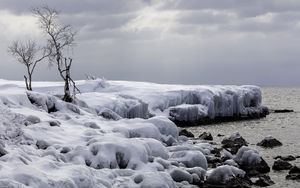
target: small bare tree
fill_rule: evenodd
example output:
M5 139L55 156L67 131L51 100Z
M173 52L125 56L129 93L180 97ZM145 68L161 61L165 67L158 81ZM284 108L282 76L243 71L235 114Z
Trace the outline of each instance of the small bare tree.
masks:
M80 92L72 78L70 72L73 59L66 56L68 50L73 47L74 43L74 38L76 33L70 25L64 25L59 22L59 13L57 10L44 6L46 7L34 8L32 11L34 15L38 17L40 26L41 28L48 37L48 46L52 53L49 59L51 64L56 64L59 74L64 81L65 84L64 89L64 95L63 100L67 102L72 102L73 100L70 90L70 85L74 86L73 87L73 91L74 97L76 89L79 93Z
M36 42L29 40L25 43L23 43L19 41L15 41L8 47L8 51L12 56L16 58L18 62L24 64L26 67L27 73L27 77L25 74L24 77L27 90L32 90L32 76L36 67L36 65L47 57L51 54L48 50L47 48L42 48L37 46Z

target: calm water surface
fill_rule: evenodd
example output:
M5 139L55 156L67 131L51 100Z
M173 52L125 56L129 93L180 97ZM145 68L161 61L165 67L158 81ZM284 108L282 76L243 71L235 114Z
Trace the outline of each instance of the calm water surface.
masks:
M268 163L270 167L272 166L274 161L273 157L280 155L287 155L300 156L300 88L263 88L263 105L267 106L271 109L292 109L296 112L292 113L271 114L265 118L258 120L244 121L224 123L219 124L187 128L197 136L204 131L210 131L214 137L214 141L219 142L224 138L215 136L219 134L229 135L237 131L249 142L249 146L257 149L263 157ZM288 173L288 171L275 172L271 170L269 174L275 183L272 187L277 188L287 187L292 188L300 188L300 182L288 180L284 178ZM271 149L264 149L255 145L268 135L271 135L279 140L283 143L283 146ZM295 161L290 162L300 167L300 158Z

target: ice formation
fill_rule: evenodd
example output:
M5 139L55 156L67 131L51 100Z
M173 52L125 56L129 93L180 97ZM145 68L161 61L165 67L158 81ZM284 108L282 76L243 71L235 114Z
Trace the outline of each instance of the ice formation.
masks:
M250 115L262 112L260 88L253 86L198 86L164 85L134 82L93 80L77 82L82 94L77 94L77 99L72 104L63 102L57 97L63 89L63 83L57 82L33 82L34 92L26 92L22 82L0 80L0 187L30 187L34 188L45 187L77 188L92 187L152 187L167 188L178 187L182 182L189 183L196 183L204 179L208 166L206 158L212 150L212 146L207 143L193 143L183 137L178 137L178 128L170 119L185 121L196 121L202 118L209 118L242 115ZM225 170L236 175L242 173L233 168L227 166ZM248 157L244 154L238 154L237 160L247 161Z

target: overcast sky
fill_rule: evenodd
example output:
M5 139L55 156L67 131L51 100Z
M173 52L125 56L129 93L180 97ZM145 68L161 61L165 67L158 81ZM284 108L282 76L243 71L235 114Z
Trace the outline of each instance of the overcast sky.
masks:
M78 32L76 40L77 45L73 51L74 60L72 70L73 76L77 79L84 79L86 74L104 77L110 80L127 80L150 81L162 83L199 84L254 84L264 86L300 86L300 0L50 0L0 0L0 78L9 79L23 79L24 66L16 63L7 52L7 46L14 40L18 39L22 40L30 38L43 42L43 36L38 28L36 18L31 15L30 8L47 4L61 11L62 22L72 25ZM39 66L34 76L34 80L60 80L53 66L50 70L46 62Z

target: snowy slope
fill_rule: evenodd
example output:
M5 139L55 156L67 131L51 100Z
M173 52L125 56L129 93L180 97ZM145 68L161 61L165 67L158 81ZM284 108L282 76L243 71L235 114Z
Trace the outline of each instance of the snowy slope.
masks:
M78 99L75 104L66 103L54 96L61 94L63 84L58 82L34 82L34 92L25 92L22 82L0 80L0 187L75 187L170 187L177 187L181 184L173 181L180 174L185 174L186 182L195 183L204 177L207 167L206 157L212 148L210 144L198 142L194 143L178 136L178 129L169 117L181 120L196 120L203 117L231 116L240 114L244 115L261 111L261 93L259 88L254 86L197 86L163 85L148 83L98 80L77 82L82 94L77 94Z

